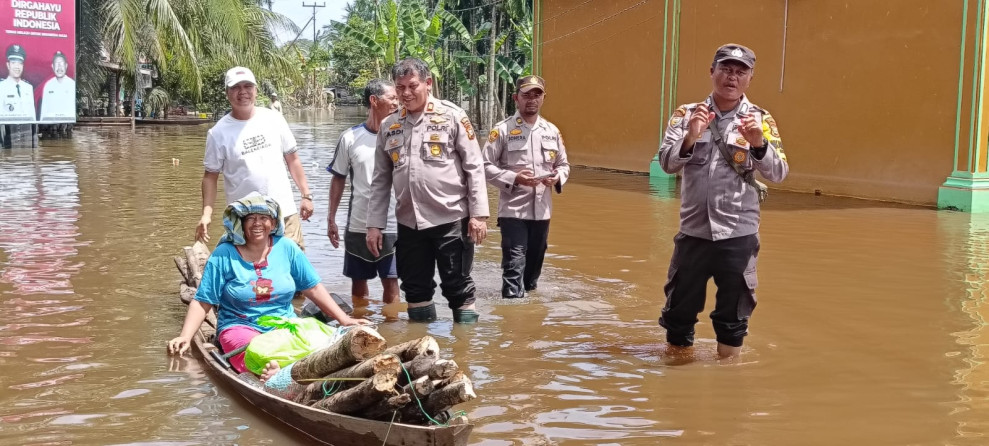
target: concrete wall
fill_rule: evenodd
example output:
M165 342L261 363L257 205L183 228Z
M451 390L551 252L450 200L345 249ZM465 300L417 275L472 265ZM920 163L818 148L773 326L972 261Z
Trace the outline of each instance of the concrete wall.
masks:
M791 175L780 188L929 204L936 203L938 187L953 170L963 1L891 0L692 0L682 2L679 25L675 102L701 101L711 90L709 70L714 50L722 43L735 42L750 46L758 56L756 74L749 92L749 99L772 112L778 123L791 167ZM543 114L562 129L572 163L641 172L647 172L669 114L663 110L663 54L672 54L672 43L663 44L664 24L669 38L676 16L673 0L622 0L581 3L565 0L538 0L541 74L547 79L547 99ZM789 3L787 31L784 53L784 6Z

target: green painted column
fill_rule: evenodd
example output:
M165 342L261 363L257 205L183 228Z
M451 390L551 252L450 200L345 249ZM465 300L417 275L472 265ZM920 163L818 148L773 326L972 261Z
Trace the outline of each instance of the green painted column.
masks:
M659 165L658 154L659 145L662 141L662 136L670 117L677 106L676 97L679 41L679 26L681 6L681 0L664 0L663 51L663 60L660 81L661 85L660 102L661 111L660 134L660 139L657 144L657 152L650 164L650 182L667 181L674 184L677 178L675 174L669 174L663 171Z
M987 150L989 139L989 114L986 109L989 99L987 85L987 50L989 13L987 0L964 1L961 27L960 54L953 171L938 190L938 208L977 213L989 212L989 154Z

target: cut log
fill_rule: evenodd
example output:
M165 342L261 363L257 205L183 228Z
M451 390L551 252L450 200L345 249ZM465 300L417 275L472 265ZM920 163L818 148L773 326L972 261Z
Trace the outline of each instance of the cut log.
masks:
M373 404L356 415L366 419L388 421L392 419L393 415L397 418L395 412L404 407L408 404L413 401L412 396L405 394L392 396L385 400L379 401Z
M398 375L401 369L401 365L397 356L389 354L382 354L350 367L337 371L324 378L368 378L377 373L388 372ZM322 398L324 393L323 389L324 381L317 381L312 383L306 382L302 384L308 384L303 391L295 396L294 401L300 404L307 405L311 405L316 401ZM345 382L336 382L336 385L345 388L351 387L356 383L343 381ZM329 381L326 386L332 385L335 381Z
M459 367L455 361L447 359L440 359L435 362L433 367L429 371L429 377L435 380L449 378L457 374Z
M457 371L454 375L448 378L436 380L433 379L434 389L439 389L447 386L452 383L461 381L465 378L465 374L461 371Z
M377 374L354 387L335 394L316 402L313 407L341 414L355 414L382 400L398 394L395 388L397 381L397 375L388 372ZM298 364L293 367L293 371Z
M198 267L198 261L196 257L192 247L184 247L183 249L187 262L187 264L190 270L189 274L193 279L194 283L189 285L198 288L202 277L202 271Z
M458 366L455 361L444 359L437 359L431 356L421 356L404 364L403 365L413 380L423 376L427 376L433 380L442 380L454 376L459 370ZM399 375L399 383L404 386L409 383L409 379L403 373Z
M399 384L404 386L410 382L409 377L410 375L412 381L422 376L428 376L429 372L433 366L439 359L432 356L424 355L416 358L403 364L403 367L409 375L408 377L404 372L399 374Z
M421 399L430 394L435 389L434 382L427 376L422 376L411 383L403 387L400 393L409 395L414 399Z
M435 357L439 357L439 347L437 342L432 336L424 336L424 337L393 346L383 352L397 355L403 362L411 361L417 357L427 355Z
M188 261L185 256L175 256L173 259L177 268L182 276L183 280L182 282L187 285L193 283L189 268Z
M401 409L399 415L402 422L417 424L422 424L428 421L423 411L434 419L442 417L441 413L459 404L475 399L476 395L473 390L472 383L465 375L461 381L451 383L443 388L434 389L422 402L422 410L416 405L411 404Z
M442 411L459 404L470 401L476 398L476 394L473 390L472 383L468 377L463 376L461 381L451 383L443 388L435 389L427 398L423 405L427 412L434 414Z
M308 379L317 379L351 366L380 353L384 348L386 341L382 336L372 329L362 326L358 326L349 329L340 340L329 346L314 352L294 364L292 371L292 379L298 382Z
M185 283L180 283L180 298L183 303L188 304L193 300L196 293L197 289L188 285Z
M384 371L390 371L397 375L401 372L401 363L398 357L393 354L383 353L379 355L347 368L333 372L325 377L330 378L367 378Z
M201 277L205 269L205 267L210 256L210 250L204 243L197 241L192 247L195 259L196 259L194 272L200 277Z

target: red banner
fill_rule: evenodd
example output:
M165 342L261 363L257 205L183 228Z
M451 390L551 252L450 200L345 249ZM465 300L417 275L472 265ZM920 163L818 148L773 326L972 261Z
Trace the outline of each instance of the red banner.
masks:
M76 115L75 84L75 0L0 0L0 80L0 124L55 123L75 122Z

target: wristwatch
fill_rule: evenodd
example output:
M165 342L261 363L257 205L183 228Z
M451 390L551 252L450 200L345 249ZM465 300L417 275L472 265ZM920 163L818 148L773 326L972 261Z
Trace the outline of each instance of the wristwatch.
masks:
M311 194L306 194L301 197L304 201L305 200L313 201L313 194L309 193Z

